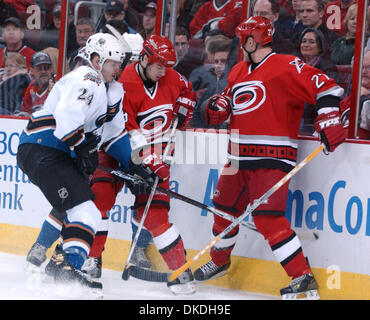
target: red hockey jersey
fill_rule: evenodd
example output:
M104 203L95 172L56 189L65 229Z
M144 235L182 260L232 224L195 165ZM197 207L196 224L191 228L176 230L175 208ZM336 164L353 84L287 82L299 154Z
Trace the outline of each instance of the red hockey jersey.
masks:
M218 28L225 32L227 35L234 36L234 30L236 26L240 23L241 15L242 1L228 0L222 5L218 7L215 0L211 0L202 5L198 11L194 16L190 24L190 33L193 38L197 33L201 31L204 25L210 22L218 21ZM229 19L224 19L225 17L229 17Z
M145 87L142 80L139 75L136 63L125 68L118 81L122 83L125 93L123 103L123 108L129 117L125 127L130 131L137 130L145 136L148 143L165 143L168 141L167 132L168 134L173 116L172 114L174 105L179 96L187 92L192 90L192 85L186 78L171 68L167 68L165 76L160 79L155 85L152 92Z
M35 52L34 50L29 47L25 45L24 45L16 52L20 53L20 54L25 57L28 71L31 67L31 61L32 57ZM5 57L7 56L8 52L7 48L6 47L0 49L0 68L4 68L5 64Z
M297 139L305 102L315 105L317 100L328 95L340 97L343 93L343 89L321 71L302 62L299 58L289 55L282 55L271 52L253 71L251 65L243 61L234 66L228 75L228 84L223 93L232 100L232 108L230 122L231 133L229 138L228 153L229 159L241 168L253 169L258 168L278 168L287 172L296 164L297 154Z
M50 91L49 87L44 90L43 92L39 93L40 89L36 86L34 80L28 87L24 95L22 104L21 109L21 111L27 112L30 114L40 109L43 105Z

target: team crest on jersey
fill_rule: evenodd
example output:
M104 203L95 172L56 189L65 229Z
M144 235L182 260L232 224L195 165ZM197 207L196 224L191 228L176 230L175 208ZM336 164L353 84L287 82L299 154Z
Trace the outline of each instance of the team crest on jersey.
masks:
M94 82L98 84L96 85L100 85L102 83L102 79L98 76L95 74L88 72L90 73L85 74L84 76L84 80L89 80Z
M266 89L261 81L248 81L246 82L239 83L232 87L233 108L232 106L234 116L247 113L255 110L262 106L266 98Z
M115 116L119 111L119 109L121 102L122 99L121 98L118 102L112 105L108 105L107 108L107 113L103 114L104 115L99 116L95 122L96 127L101 127L105 122L109 122L112 121Z
M302 69L305 64L302 60L297 57L293 60L295 61L292 61L288 64L294 65L296 68L298 73L300 74Z
M172 112L172 105L168 104L164 104L166 105L161 105L144 112L139 112L137 115L137 121L144 135L152 138L156 138L162 135L168 128L170 124L171 119L169 116Z

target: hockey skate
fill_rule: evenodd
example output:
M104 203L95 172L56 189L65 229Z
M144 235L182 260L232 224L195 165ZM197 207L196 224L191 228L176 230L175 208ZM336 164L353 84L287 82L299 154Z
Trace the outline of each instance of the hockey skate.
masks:
M46 259L46 254L47 248L43 246L37 242L35 242L32 246L28 253L26 257L27 264L26 269L27 272L39 272L40 270L41 265Z
M190 269L188 269L182 273L179 277L174 280L170 282L167 282L167 285L174 295L183 295L194 294L195 290L194 286L192 282L194 279L192 273Z
M199 268L194 272L194 279L197 281L205 281L220 277L226 274L230 265L230 263L221 266L217 266L213 261L214 260L210 260L210 261Z
M91 289L95 295L102 296L102 283L94 281L88 278L86 274L70 265L67 260L66 255L60 245L58 245L55 250L49 262L45 268L45 273L53 278L56 283L78 283L84 287L87 287Z
M283 300L294 300L298 299L315 300L319 300L320 298L317 290L318 288L316 281L311 273L306 273L300 277L293 279L290 285L280 290L281 295ZM301 296L306 296L306 298L301 298Z
M102 274L102 257L97 257L99 258L93 257L88 257L85 261L81 269L81 271L87 274L92 278L101 278Z
M136 246L132 254L132 256L130 262L131 264L141 268L148 269L149 269L153 266L152 265L145 253L145 248L141 248Z

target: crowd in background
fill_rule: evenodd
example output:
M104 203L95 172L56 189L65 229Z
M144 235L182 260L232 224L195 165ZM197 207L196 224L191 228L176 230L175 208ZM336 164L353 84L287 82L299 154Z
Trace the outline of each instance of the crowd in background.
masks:
M0 49L0 114L26 116L41 107L54 83L57 72L61 18L61 4L56 0L0 0L0 24L1 28ZM251 14L264 16L273 22L275 29L273 37L273 50L279 53L296 55L306 63L316 67L337 81L346 90L342 101L343 121L348 127L348 117L351 104L351 83L358 8L357 0L251 0ZM242 19L242 1L232 0L178 0L174 46L177 54L177 62L174 69L188 78L197 94L197 101L191 125L196 128L209 128L204 119L204 111L208 98L214 94L222 92L226 85L228 72L241 59L238 40L233 31ZM77 54L80 48L84 47L88 37L97 32L106 32L106 22L112 25L121 33L139 33L144 39L155 32L157 1L141 0L106 0L99 8L99 14L95 15L97 6L81 5L77 19L74 15L77 0L71 0L68 15L68 39L66 47L66 73L74 68ZM370 101L370 59L364 58L363 63L359 119L360 127L359 138L370 139ZM313 122L316 116L314 106L306 104L302 118L301 133L311 135L313 131ZM167 0L165 33L168 37L171 6L171 0ZM368 11L366 22L366 39L365 56L370 47L369 35L370 15ZM229 128L226 122L216 128Z

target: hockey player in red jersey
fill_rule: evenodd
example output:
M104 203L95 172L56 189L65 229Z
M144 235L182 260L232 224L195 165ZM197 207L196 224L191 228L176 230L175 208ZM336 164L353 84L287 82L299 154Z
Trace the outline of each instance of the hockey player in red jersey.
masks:
M345 134L340 119L339 104L343 91L334 81L321 71L304 63L298 57L277 54L272 51L271 44L274 27L267 18L256 16L243 21L236 29L244 54L248 56L250 62L241 61L229 73L227 86L222 94L211 97L206 108L206 119L211 124L218 124L230 117L230 135L228 149L228 162L221 173L213 198L214 207L235 217L243 213L247 205L260 197L296 165L297 153L297 138L303 111L304 102L316 105L318 114L316 119L315 128L327 150L332 153L344 140ZM269 198L267 203L263 203L252 213L256 227L268 242L276 258L292 280L291 284L280 292L283 298L294 298L300 293L304 293L311 298L318 298L317 285L298 238L285 215L288 186L287 183ZM212 248L210 254L212 259L194 272L195 280L202 281L217 277L226 273L230 263L230 256L236 242L238 226ZM213 232L216 236L228 226L231 222L218 216L214 216Z
M127 114L127 126L133 151L136 156L133 160L133 168L146 167L160 177L160 186L169 189L169 166L159 157L168 141L172 121L176 115L179 119L178 128L185 126L191 117L195 103L195 94L192 90L191 83L181 75L172 69L176 62L176 54L172 44L168 38L155 35L151 35L143 44L143 48L138 62L125 68L119 79L123 86L125 93L123 104L124 110ZM169 196L156 192L145 220L144 227L152 233L154 243L161 254L169 269L174 270L186 262L183 242L180 235L175 226L168 221L168 212L170 208L170 200ZM94 192L97 197L95 201L108 210L113 206L116 196L120 189L115 186L108 187L109 174L105 174L106 183L104 188L101 184L95 184ZM180 278L168 284L169 289L176 294L186 294L193 293L194 289L190 282L194 279L189 269ZM136 194L134 207L140 220L149 195L148 194ZM117 168L117 163L106 154L100 154L99 163L104 162L104 167Z

